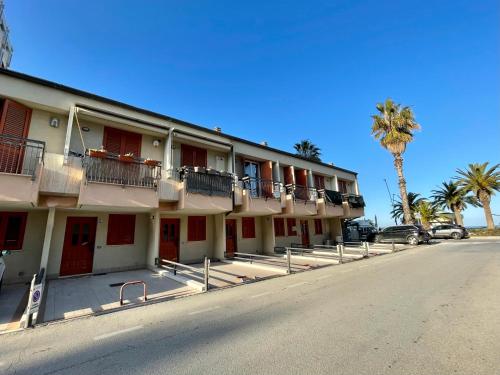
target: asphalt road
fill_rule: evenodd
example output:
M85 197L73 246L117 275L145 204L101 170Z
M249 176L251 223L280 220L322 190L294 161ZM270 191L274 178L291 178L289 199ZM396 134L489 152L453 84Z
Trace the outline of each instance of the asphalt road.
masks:
M12 374L282 374L442 374L491 375L500 374L500 242L469 240L424 247L224 290L99 316L36 328L31 330L0 336L0 374Z

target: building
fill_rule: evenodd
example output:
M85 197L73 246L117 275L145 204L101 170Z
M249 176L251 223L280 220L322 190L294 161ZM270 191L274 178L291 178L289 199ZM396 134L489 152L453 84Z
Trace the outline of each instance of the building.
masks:
M6 22L4 14L4 4L3 0L0 0L0 68L9 68L13 52L13 48L10 42L9 37L9 29Z
M305 160L292 154L213 130L10 70L0 69L0 247L13 251L6 259L7 266L5 282L25 282L43 267L48 278L81 274L107 272L144 268L154 269L158 257L185 263L196 262L206 257L222 260L236 251L250 253L273 253L276 246L288 246L292 243L319 244L342 235L342 220L364 216L364 205L355 172L332 165Z

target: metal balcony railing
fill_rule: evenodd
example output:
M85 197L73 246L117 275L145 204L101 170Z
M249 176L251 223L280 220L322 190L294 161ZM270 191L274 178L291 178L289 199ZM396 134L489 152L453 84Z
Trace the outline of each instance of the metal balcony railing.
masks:
M273 182L275 181L248 177L243 177L241 180L243 189L249 190L250 197L255 198L276 199L280 199L281 185L279 182Z
M291 194L293 196L294 200L311 201L315 201L317 198L317 190L314 188L306 187L306 186L291 184L287 184L289 185L285 185L286 192L287 194Z
M351 208L361 208L365 207L365 203L363 197L364 196L352 194L342 194L343 201L348 203Z
M318 192L319 196L325 200L325 202L330 204L337 205L342 205L343 201L343 198L341 193L333 190L321 189L323 190L318 190Z
M196 193L210 196L231 197L233 192L234 177L231 173L221 172L210 169L200 168L183 167L179 169L180 180L185 181L186 191L188 193Z
M120 156L115 154L109 153L104 157L99 157L91 156L88 151L83 158L83 165L87 182L92 182L114 184L126 186L132 186L156 189L161 176L161 168L160 164L153 166L144 164L144 160L139 158L132 158L132 160L126 161L120 160Z
M4 173L30 175L34 181L36 174L36 170L38 165L43 162L45 147L45 142L12 136L6 135L0 135L0 172Z

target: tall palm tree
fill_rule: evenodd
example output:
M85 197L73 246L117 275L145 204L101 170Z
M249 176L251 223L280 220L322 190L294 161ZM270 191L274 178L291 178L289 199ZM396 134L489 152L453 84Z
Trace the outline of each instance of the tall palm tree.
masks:
M403 172L403 160L402 156L406 149L408 143L412 141L414 136L414 132L420 129L420 125L415 120L413 112L410 107L403 107L399 104L394 103L391 99L387 99L384 103L378 103L376 107L379 113L372 116L373 121L372 128L372 133L376 139L380 141L380 144L390 152L394 158L394 165L398 175L401 200L404 216L404 222L408 224L414 222L410 210L406 185L406 181Z
M455 181L450 181L448 182L443 182L441 186L438 189L432 190L432 197L435 205L442 209L447 208L453 212L455 216L455 220L457 224L463 226L463 221L461 213L467 206L469 204L476 207L481 205L476 197L468 194L468 192L464 189Z
M430 202L424 199L418 203L416 209L416 213L418 213L422 226L428 231L431 227L431 222L435 221L443 216L442 212L440 212L438 206L434 205Z
M409 192L407 196L407 200L410 210L410 215L413 222L415 221L415 214L417 211L419 203L425 199L419 196L421 194ZM391 215L393 219L398 219L401 221L404 217L404 212L402 200L401 200L395 202L392 210Z
M321 153L321 150L314 144L308 140L301 140L300 142L295 144L294 146L297 155L312 161L321 161L320 157Z
M481 203L484 210L488 229L494 229L494 223L490 206L491 197L495 194L495 191L500 191L500 164L497 164L488 169L488 162L486 162L481 164L477 163L468 164L468 169L464 170L457 169L458 177L457 177L459 185L462 186L465 191L473 193Z

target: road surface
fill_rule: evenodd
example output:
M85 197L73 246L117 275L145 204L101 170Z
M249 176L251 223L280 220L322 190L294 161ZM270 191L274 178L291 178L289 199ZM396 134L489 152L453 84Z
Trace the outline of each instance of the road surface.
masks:
M31 330L0 336L0 374L6 374L266 374L398 374L438 374L491 375L500 374L500 241L467 240L428 246L238 287L122 311L116 313L39 327Z

